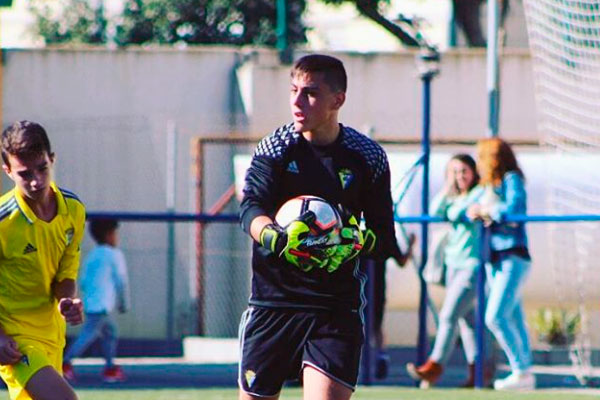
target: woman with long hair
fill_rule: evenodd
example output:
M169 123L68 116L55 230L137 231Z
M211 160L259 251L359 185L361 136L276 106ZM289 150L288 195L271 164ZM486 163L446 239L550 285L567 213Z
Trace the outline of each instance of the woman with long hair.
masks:
M479 176L477 172L475 160L467 154L457 154L449 161L446 172L446 181L444 187L434 198L431 205L431 215L443 217L452 223L444 250L444 263L446 267L446 294L439 316L439 324L434 347L426 363L420 366L408 363L407 372L416 380L421 381L421 388L431 387L438 380L443 371L443 367L452 353L459 331L469 367L469 378L463 386L472 387L474 383L474 365L476 354L475 336L473 327L474 321L474 301L476 294L477 271L479 264L479 247L475 224L465 216L469 206L475 203L482 193L478 186Z
M522 291L524 283L530 271L531 260L528 249L528 243L524 223L502 223L506 215L526 213L526 193L524 183L524 175L509 144L498 138L489 138L478 141L478 170L481 176L480 184L485 190L478 203L470 206L467 213L470 219L483 220L490 228L490 261L486 269L489 287L485 319L486 324L497 340L508 358L512 373L507 377L494 382L494 388L498 390L525 389L535 389L535 379L530 370L532 359L531 349L522 302Z

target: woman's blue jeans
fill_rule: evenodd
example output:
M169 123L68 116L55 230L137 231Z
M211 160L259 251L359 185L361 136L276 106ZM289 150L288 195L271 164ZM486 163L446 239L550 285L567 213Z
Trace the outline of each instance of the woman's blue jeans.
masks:
M67 350L64 357L64 362L70 362L72 358L78 357L98 338L100 338L102 351L106 362L106 367L112 367L114 358L116 353L117 339L117 326L111 315L107 313L86 313L84 323L78 337Z
M434 346L429 359L441 364L445 364L452 353L459 331L466 359L469 364L473 364L477 353L474 326L475 319L474 308L474 302L476 295L477 269L448 269L446 276L446 295L439 316L439 324Z
M522 289L530 270L530 262L518 256L511 255L486 267L487 277L490 289L485 315L485 322L496 338L507 357L512 371L524 372L531 368L532 360L530 342L522 302Z

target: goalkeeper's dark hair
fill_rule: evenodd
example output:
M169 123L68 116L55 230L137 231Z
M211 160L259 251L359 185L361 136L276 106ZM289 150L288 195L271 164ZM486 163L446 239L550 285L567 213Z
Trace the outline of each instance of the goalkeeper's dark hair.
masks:
M1 152L3 163L9 166L8 155L24 158L28 158L46 153L52 158L53 156L49 139L45 130L40 124L30 121L24 120L15 122L6 128L2 133L0 141Z
M102 218L100 219L94 219L89 222L89 230L94 240L99 244L105 244L106 242L107 235L117 229L119 225L118 220L111 218Z
M326 84L328 85L333 92L346 92L347 88L347 75L343 63L338 59L331 56L320 54L312 54L303 57L296 61L291 70L291 77L293 78L299 74L304 73L322 73Z

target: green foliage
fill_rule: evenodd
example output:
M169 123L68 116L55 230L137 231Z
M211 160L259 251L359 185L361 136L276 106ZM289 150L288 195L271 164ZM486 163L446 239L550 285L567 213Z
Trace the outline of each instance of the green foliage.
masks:
M579 329L580 323L580 314L576 312L570 312L563 309L543 308L537 310L534 319L534 327L538 334L540 341L553 345L566 345L572 343Z
M62 0L58 2L63 11L57 14L54 4L49 4L44 0L31 0L30 5L30 9L38 21L35 27L36 33L43 37L48 44L75 43L82 43L97 44L106 42L106 30L107 20L105 19L102 7L93 9L86 0Z
M112 42L120 46L158 44L218 44L275 46L277 41L277 0L126 0L122 14L108 21L102 7L103 1L97 1L98 7L92 7L89 0L58 0L50 3L60 5L52 8L46 0L31 0L31 9L37 20L35 27L36 33L43 37L47 44L76 43L101 44ZM387 30L408 46L415 46L419 44L412 34L383 16L383 9L391 0L319 0L329 4L354 3L358 11ZM301 17L306 7L306 0L287 0L287 43L292 46L306 41L305 28Z
M54 13L43 0L35 0L32 9L37 18L37 31L49 44L70 42L99 44L106 43L109 36L118 46L156 44L206 44L259 45L274 46L276 42L276 0L126 0L122 14L108 21L102 7L93 9L86 0L61 0L61 9ZM292 0L288 6L288 40L290 44L305 42L305 29L300 18L306 6L305 0ZM107 26L111 26L112 35L107 35Z

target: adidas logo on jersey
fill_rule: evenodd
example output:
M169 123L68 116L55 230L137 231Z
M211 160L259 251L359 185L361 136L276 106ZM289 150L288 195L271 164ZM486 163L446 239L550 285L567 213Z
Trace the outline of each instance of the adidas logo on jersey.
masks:
M31 243L28 243L24 249L23 254L28 254L37 251L37 247L36 249Z
M288 164L287 171L290 172L298 174L299 173L299 169L297 164L296 161L292 161Z

